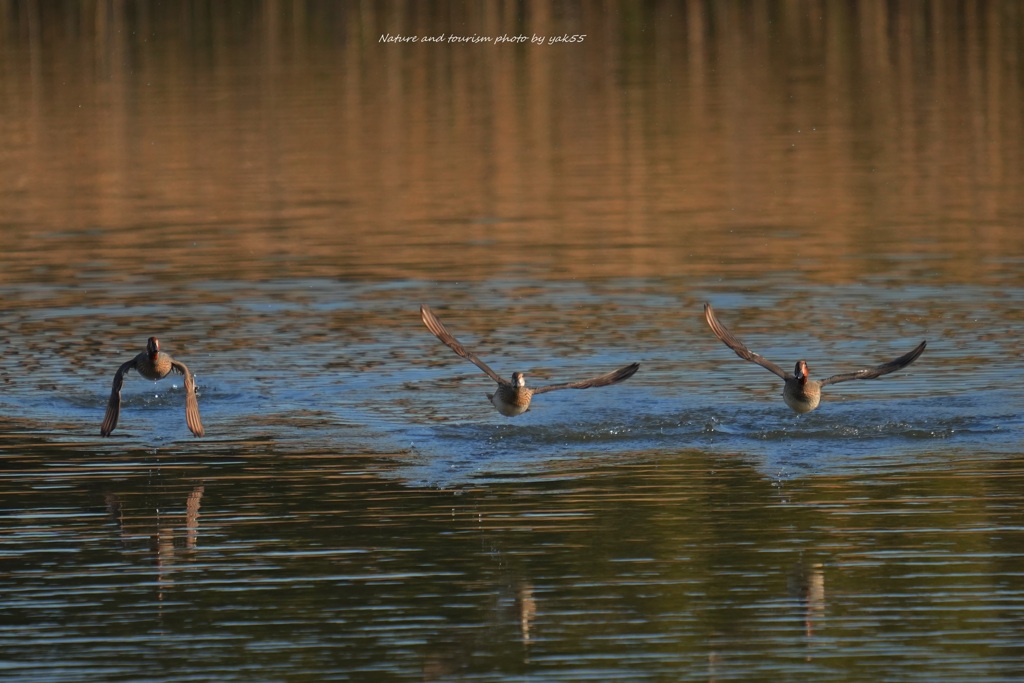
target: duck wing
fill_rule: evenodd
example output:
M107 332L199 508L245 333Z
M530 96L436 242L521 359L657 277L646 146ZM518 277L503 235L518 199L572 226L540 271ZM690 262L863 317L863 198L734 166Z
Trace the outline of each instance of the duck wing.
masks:
M585 380L575 382L543 386L533 390L534 395L556 390L565 389L584 389L605 386L618 383L627 379L635 374L639 368L639 363L634 363L603 375Z
M926 347L926 341L922 341L917 347L908 353L893 360L872 368L864 369L853 372L836 374L820 381L821 386L857 379L874 379L893 372L910 365L922 354Z
M186 423L190 430L196 437L203 437L205 432L201 421L195 389L195 382L194 377L184 363L173 359L171 362L173 370L183 375L186 391Z
M470 361L487 374L493 380L501 385L512 386L509 381L500 377L497 373L459 342L436 317L427 304L421 304L421 318L426 327L443 343L453 350L456 354Z
M105 414L101 427L100 434L105 437L110 435L116 427L119 417L121 398L120 392L123 385L124 374L128 371L135 368L138 357L130 361L123 363L116 372L113 380L112 387Z
M705 319L718 339L735 352L739 357L762 366L781 378L786 380L795 378L793 373L784 371L779 366L760 355L749 350L744 344L734 337L730 331L718 321L710 304L705 302L704 307Z

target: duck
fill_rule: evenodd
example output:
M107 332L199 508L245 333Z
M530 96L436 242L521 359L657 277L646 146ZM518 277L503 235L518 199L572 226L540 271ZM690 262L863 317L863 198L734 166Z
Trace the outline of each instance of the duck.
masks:
M875 379L909 366L922 354L926 347L927 340L923 341L911 351L895 359L870 368L833 375L821 380L811 379L809 365L805 360L797 360L793 372L787 372L777 365L758 354L751 351L742 343L717 319L710 303L704 303L705 319L717 338L736 353L740 358L760 365L784 380L783 399L792 410L799 414L804 414L814 410L820 405L822 388L828 385L852 380L867 379Z
M424 304L420 306L421 318L428 330L458 355L470 361L485 373L498 385L494 393L487 394L487 398L499 413L507 417L514 417L529 411L533 396L553 391L567 389L583 389L606 386L621 382L633 376L639 370L639 363L633 363L603 375L580 381L549 385L532 388L526 386L525 373L517 371L512 373L511 380L503 378L472 352L465 348L447 329L437 318L428 305Z
M194 377L185 364L174 359L160 349L160 343L157 337L150 337L147 341L146 351L140 353L120 366L114 375L111 392L100 431L101 436L106 437L111 435L118 423L121 399L120 393L126 372L134 370L143 377L155 381L167 377L172 371L184 376L186 417L186 424L195 437L202 437L205 433L201 420L195 390Z

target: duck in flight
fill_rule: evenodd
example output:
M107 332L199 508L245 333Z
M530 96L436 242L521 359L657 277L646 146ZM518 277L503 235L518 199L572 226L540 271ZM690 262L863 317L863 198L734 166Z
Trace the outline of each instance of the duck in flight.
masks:
M421 308L421 318L426 327L442 342L450 348L458 355L470 361L487 374L498 386L494 394L488 394L488 399L502 415L513 417L528 411L533 396L551 391L565 389L584 389L615 384L627 379L637 372L640 364L634 363L604 375L581 381L530 388L526 387L524 373L514 371L510 381L501 377L473 353L465 348L444 326L436 317L429 307L424 304Z
M807 413L817 408L820 402L822 387L841 382L858 379L874 379L901 369L913 363L925 349L927 341L923 341L914 349L908 353L893 360L874 367L851 372L833 375L822 380L812 380L809 376L809 367L805 360L796 361L794 372L785 372L777 365L750 350L732 335L730 331L718 321L710 304L705 302L704 309L705 318L715 335L741 358L759 364L784 380L785 384L783 397L787 405L797 413Z
M100 430L101 436L109 436L115 428L119 418L121 398L120 393L123 383L125 373L132 369L144 378L156 381L164 378L173 371L184 376L186 413L186 423L192 433L197 437L204 436L204 429L201 422L195 390L194 378L184 363L175 360L168 354L160 350L159 340L155 337L150 337L147 342L147 350L121 365L115 374L105 416Z

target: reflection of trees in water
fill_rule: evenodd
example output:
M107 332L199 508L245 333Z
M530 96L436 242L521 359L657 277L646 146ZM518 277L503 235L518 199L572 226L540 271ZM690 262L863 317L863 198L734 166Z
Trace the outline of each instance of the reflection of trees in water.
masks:
M855 3L713 3L691 0L678 12L661 3L574 3L591 9L564 16L538 4L419 3L411 13L401 4L297 2L289 3L213 3L200 12L183 12L172 3L17 3L0 12L8 137L0 186L19 189L5 198L5 247L18 258L0 269L0 281L35 278L40 268L74 283L78 272L67 264L143 259L158 251L171 272L188 272L190 280L264 278L269 260L282 276L361 272L402 279L429 278L456 258L460 276L487 279L532 257L558 266L561 276L659 277L686 264L687 272L721 275L724 267L752 274L820 262L815 276L833 282L880 271L880 258L945 252L934 264L938 273L970 275L1007 253L1020 253L1024 231L1018 230L1024 127L1021 106L1022 4L1013 2ZM510 23L531 34L588 33L585 47L383 46L371 37L378 31L427 35L470 24L482 35L507 33ZM57 229L63 237L38 246L36 235ZM430 222L434 252L416 236ZM854 250L866 259L835 258Z

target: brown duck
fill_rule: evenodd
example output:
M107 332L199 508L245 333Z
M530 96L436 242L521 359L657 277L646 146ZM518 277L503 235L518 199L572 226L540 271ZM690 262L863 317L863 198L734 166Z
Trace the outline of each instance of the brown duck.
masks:
M820 381L809 379L809 366L803 359L796 362L794 373L785 372L777 365L750 350L732 335L730 331L718 321L710 304L704 303L705 318L715 335L741 358L758 364L785 380L783 397L787 405L798 413L807 413L819 406L821 395L821 388L827 385L857 379L874 379L908 366L918 358L926 347L926 341L922 341L915 349L896 359L872 368L834 375Z
M435 316L427 305L421 305L421 318L428 329L440 340L460 356L472 362L498 384L497 390L492 394L488 394L488 399L502 415L513 417L528 411L533 396L551 391L563 389L583 389L611 385L625 380L634 375L640 366L637 362L601 376L581 381L531 388L525 387L525 375L521 372L514 372L510 381L501 377L474 354L466 349L444 326Z
M163 379L173 371L183 375L186 392L186 423L190 430L196 437L204 436L204 429L201 422L195 390L194 378L184 363L175 360L169 355L161 351L159 341L156 337L149 337L146 350L131 360L122 364L115 374L105 416L101 428L101 436L109 436L117 425L120 409L120 395L125 373L130 370L135 370L141 376L154 381Z

